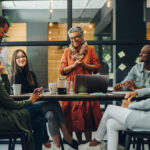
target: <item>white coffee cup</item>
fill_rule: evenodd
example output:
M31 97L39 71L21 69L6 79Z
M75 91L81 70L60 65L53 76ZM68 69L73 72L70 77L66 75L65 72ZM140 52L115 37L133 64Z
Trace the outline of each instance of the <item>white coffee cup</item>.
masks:
M21 84L13 84L12 88L13 86L13 94L16 95L20 95L21 93Z
M48 84L49 88L50 94L56 94L56 83L50 83Z

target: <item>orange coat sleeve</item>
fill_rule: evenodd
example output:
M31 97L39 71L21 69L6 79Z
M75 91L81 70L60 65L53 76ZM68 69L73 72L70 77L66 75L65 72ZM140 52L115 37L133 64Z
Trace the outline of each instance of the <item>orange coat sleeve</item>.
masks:
M63 70L64 70L64 67L68 66L68 49L69 48L65 49L61 59L60 66L60 71L61 75L66 75Z

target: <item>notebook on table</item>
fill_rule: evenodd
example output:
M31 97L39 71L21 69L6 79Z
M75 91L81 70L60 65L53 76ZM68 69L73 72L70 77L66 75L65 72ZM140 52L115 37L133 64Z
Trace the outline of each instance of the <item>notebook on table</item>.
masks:
M76 76L75 89L75 93L90 93L101 92L106 93L107 91L108 86L109 82L109 79L107 75L78 75Z

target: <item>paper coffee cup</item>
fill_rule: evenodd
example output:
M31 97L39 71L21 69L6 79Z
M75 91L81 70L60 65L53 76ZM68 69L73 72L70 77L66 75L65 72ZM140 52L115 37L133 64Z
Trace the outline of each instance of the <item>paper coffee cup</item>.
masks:
M13 94L16 95L20 95L21 93L21 84L13 84L12 88L13 86Z
M56 83L50 83L48 84L49 88L50 94L56 94Z

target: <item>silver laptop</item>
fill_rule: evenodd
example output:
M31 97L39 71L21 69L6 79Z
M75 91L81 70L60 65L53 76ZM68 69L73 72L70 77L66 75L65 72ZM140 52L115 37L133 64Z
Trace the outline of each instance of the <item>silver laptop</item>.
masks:
M109 79L107 75L78 75L76 76L75 89L75 93L88 93L101 92L106 93L107 91L108 86L109 82Z

